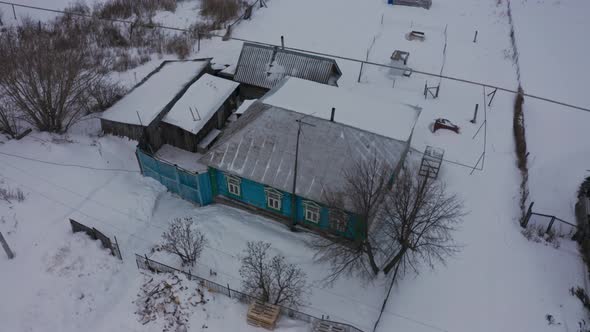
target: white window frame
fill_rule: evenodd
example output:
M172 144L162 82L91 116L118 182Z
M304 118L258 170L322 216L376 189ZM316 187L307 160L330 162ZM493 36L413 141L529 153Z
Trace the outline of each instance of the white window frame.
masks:
M348 228L348 216L344 211L340 210L339 210L334 209L330 210L330 218L329 216L330 224L330 228L335 231L342 233L343 233L347 232Z
M283 194L279 191L272 188L265 188L266 198L267 207L277 211L281 211L282 209L282 200Z
M321 219L321 207L317 204L313 202L308 201L304 201L303 203L304 207L304 220L318 225Z
M231 175L226 175L227 187L229 193L233 195L241 197L241 179L238 177Z

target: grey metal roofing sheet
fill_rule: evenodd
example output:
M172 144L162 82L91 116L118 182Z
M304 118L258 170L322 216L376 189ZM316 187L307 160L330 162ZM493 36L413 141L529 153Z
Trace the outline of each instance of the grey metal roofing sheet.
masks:
M286 76L291 76L313 81L327 85L335 74L338 78L341 73L334 59L321 57L293 51L261 45L246 43L243 46L237 66L234 79L239 82L270 89L276 85Z
M252 180L286 192L292 192L296 138L298 126L297 119L301 119L305 115L281 108L256 102L248 110L232 127L228 128L216 145L200 159L202 163L228 173ZM312 124L316 127L304 126L300 139L297 185L297 195L314 201L326 203L324 190L335 192L342 190L344 185L342 172L354 166L360 158L369 160L376 156L380 160L394 167L400 162L407 143L327 120L306 116L304 121Z

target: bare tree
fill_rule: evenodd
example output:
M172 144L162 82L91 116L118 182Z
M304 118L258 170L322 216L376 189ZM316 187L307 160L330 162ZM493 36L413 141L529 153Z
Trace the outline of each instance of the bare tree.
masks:
M343 275L359 274L364 277L370 277L377 274L380 269L376 257L375 242L369 229L381 207L384 198L391 185L395 170L391 165L381 161L375 156L370 159L360 160L355 163L353 167L343 171L344 187L337 191L332 191L328 189L324 189L326 200L332 209L342 209L348 206L348 210L356 215L355 229L356 237L353 242L338 236L327 236L315 239L310 245L317 250L315 257L317 261L330 263L332 271L325 281L331 283Z
M175 218L170 224L168 230L162 235L164 242L163 249L170 253L177 255L182 259L183 264L194 266L194 264L200 256L203 249L206 245L207 241L203 233L198 230L194 229L193 221L191 217L182 218Z
M454 195L447 194L444 184L438 181L421 177L417 173L407 169L397 172L391 167L374 159L362 161L345 173L346 186L341 191L330 194L328 201L340 208L352 205L352 211L357 217L357 232L363 235L352 241L336 236L325 236L314 240L311 245L316 251L316 261L330 263L331 272L323 281L331 283L343 275L356 274L370 278L381 272L387 274L401 266L405 272L408 267L417 272L418 263L424 262L432 266L435 261L444 262L446 257L455 253L459 248L453 243L452 234L464 215L461 201Z
M15 138L18 134L18 127L17 122L18 113L16 109L12 103L8 100L2 96L0 96L0 133L3 133L13 138Z
M248 294L267 302L278 305L288 305L292 307L300 306L306 285L306 275L300 268L293 264L286 262L284 257L280 255L275 256L271 258L268 252L272 244L260 241L258 242L248 242L242 258L242 265L240 269L243 290Z
M380 215L378 229L383 236L379 241L385 256L383 270L387 274L395 268L402 267L402 273L410 269L417 273L419 263L425 263L432 267L435 262L440 262L444 263L446 258L457 252L459 248L453 240L453 233L465 214L461 200L454 194L448 194L444 183L425 177L419 176L417 172L405 168L399 175L392 190L386 197Z
M87 91L103 77L105 72L101 70L101 59L97 57L83 30L83 24L74 20L49 23L45 25L25 21L21 27L8 29L0 35L0 59L3 69L0 76L0 93L12 103L22 114L23 120L43 131L62 132L83 116L86 109L85 105L89 102Z

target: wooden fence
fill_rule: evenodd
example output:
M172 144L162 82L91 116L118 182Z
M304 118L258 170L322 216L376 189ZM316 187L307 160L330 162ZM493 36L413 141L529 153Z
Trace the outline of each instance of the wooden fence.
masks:
M72 229L73 233L80 232L84 232L93 239L101 241L103 247L109 249L112 255L122 260L122 257L119 245L115 236L113 242L111 239L95 228L91 228L84 225L72 219L69 219Z
M212 292L222 294L231 298L238 299L241 303L250 304L255 301L262 301L259 299L239 291L232 289L229 284L223 285L195 275L189 271L187 272L171 267L167 265L136 254L136 262L138 269L149 270L153 272L176 273L182 273L190 280L194 280L207 289ZM312 324L314 326L321 322L340 327L342 332L363 332L362 330L354 326L344 323L329 321L294 309L279 305L280 313L294 319L300 320Z

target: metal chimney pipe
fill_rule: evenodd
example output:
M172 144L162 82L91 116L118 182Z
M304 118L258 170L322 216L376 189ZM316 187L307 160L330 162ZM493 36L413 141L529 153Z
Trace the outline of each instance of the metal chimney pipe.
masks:
M281 36L281 47L284 51L284 36Z
M332 122L334 122L335 110L334 106L331 111L331 115L330 120Z

